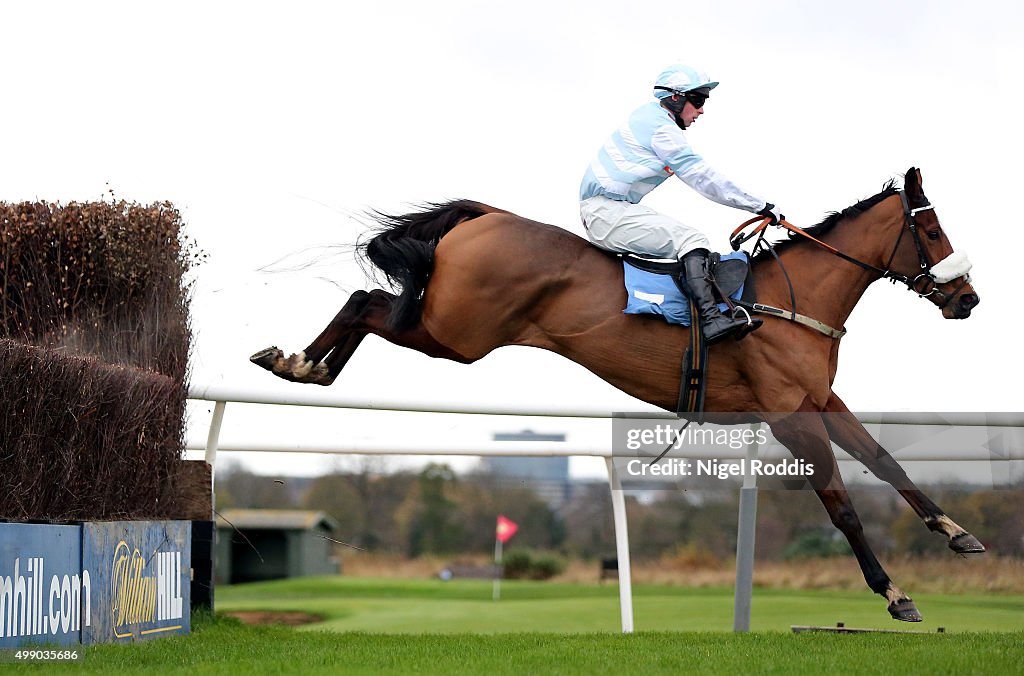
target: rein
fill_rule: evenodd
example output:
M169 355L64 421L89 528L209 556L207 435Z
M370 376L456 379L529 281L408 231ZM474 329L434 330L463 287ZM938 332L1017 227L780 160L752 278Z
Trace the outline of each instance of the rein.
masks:
M904 226L901 230L884 269L853 257L808 233L804 230L783 219L778 221L777 226L806 239L838 257L895 283L900 282L921 298L937 294L946 300L938 308L945 308L970 281L969 275L965 272L961 275L963 281L950 295L937 290L938 281L932 271L934 265L929 261L922 242L915 218L917 213L935 208L930 204L911 209L905 190L899 190L899 194L904 212ZM743 243L758 235L754 250L764 247L771 252L789 282L789 278L779 256L775 254L773 245L765 239L765 231L772 218L759 216L747 220L734 230L729 239L733 250L738 250ZM891 271L891 266L903 237L908 230L913 237L921 271L921 273L912 277ZM782 317L808 326L833 338L841 337L846 332L830 328L825 324L796 313L795 295L790 283L790 293L793 307L792 311L756 304L751 308L757 311ZM743 234L744 229L760 220L759 225L747 234Z

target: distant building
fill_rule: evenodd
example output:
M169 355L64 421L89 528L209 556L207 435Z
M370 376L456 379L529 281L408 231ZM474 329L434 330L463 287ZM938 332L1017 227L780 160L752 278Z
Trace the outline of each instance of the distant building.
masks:
M571 498L571 484L569 474L569 458L565 456L557 457L487 456L482 459L481 466L482 471L493 475L504 483L508 484L525 482L543 499L554 507L559 507ZM507 441L528 442L542 449L546 446L556 446L565 442L565 433L542 434L527 430L513 433L497 433L492 436L495 442Z
M328 538L332 538L338 529L338 523L324 512L296 510L240 509L227 509L217 516L217 542L216 583L230 584L304 576L336 574L340 572L340 564L334 553L334 544Z

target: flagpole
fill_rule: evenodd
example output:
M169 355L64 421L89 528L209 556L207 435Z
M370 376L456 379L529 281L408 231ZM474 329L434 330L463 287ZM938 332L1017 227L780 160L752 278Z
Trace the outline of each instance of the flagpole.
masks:
M502 542L500 537L496 537L495 554L495 569L492 593L492 600L497 601L500 599L500 580L502 573Z
M495 553L495 568L493 584L492 598L495 602L500 599L500 580L503 574L502 561L502 557L503 543L514 535L518 529L518 525L514 522L500 514L498 514L495 532L496 536Z

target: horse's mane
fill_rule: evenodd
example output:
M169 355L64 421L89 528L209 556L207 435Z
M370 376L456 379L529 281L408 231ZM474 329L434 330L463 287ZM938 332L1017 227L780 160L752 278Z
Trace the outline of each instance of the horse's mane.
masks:
M890 179L880 192L838 212L831 212L819 223L804 229L805 232L819 239L834 228L841 221L852 218L863 213L876 205L880 202L898 193L895 179ZM809 241L804 238L790 232L787 238L774 243L774 251L778 254L799 243ZM763 250L752 259L756 260L771 257L771 251Z

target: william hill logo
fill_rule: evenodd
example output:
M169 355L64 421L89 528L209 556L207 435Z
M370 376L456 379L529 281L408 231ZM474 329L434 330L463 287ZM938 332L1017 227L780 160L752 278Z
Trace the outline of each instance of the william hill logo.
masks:
M171 626L153 626L160 623L182 619L184 612L181 585L181 551L158 552L148 557L143 556L137 548L132 548L123 540L118 542L114 552L111 579L111 620L115 637L125 638L181 629L181 623L175 623Z

